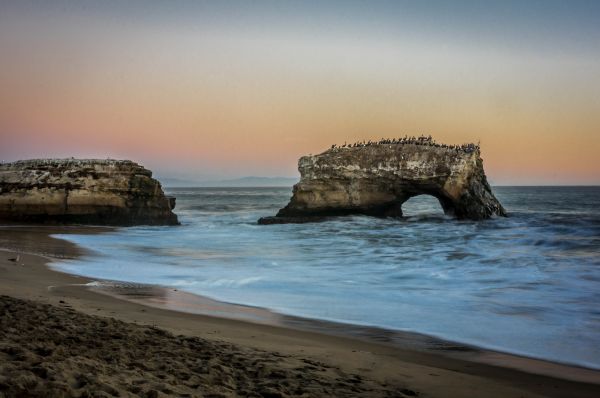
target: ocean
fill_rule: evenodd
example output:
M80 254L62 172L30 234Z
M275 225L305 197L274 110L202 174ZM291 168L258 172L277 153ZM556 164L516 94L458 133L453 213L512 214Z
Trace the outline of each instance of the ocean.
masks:
M52 265L63 271L101 279L168 286L221 301L265 308L281 314L396 330L417 332L451 341L532 357L600 369L600 187L495 187L494 192L509 213L509 217L477 222L455 220L444 215L436 198L425 196L414 197L404 205L404 219L380 219L363 216L350 216L320 223L259 226L256 222L259 217L273 215L289 201L292 188L170 188L166 193L177 197L177 213L182 223L179 227L130 227L93 235L62 234L58 236L90 250L88 255L75 259L64 259Z

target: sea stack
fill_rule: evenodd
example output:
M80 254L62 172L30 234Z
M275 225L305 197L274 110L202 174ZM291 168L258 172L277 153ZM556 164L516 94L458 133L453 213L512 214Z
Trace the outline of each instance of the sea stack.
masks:
M129 226L134 225L178 225L178 218L172 211L175 205L175 199L166 197L159 182L152 177L152 172L132 161L124 160L72 159L46 159L26 160L0 164L0 222L20 222L47 224L79 224Z
M441 145L427 139L406 140L387 140L383 143L358 144L344 147L334 147L320 154L301 157L297 165L302 179L293 187L293 195L288 205L283 208L273 217L264 217L259 220L260 224L288 223L318 221L326 217L343 215L360 214L383 217L402 217L402 204L411 197L423 194L432 195L438 199L445 213L459 219L480 220L498 216L506 216L505 210L493 194L484 171L479 146L471 144L460 146Z

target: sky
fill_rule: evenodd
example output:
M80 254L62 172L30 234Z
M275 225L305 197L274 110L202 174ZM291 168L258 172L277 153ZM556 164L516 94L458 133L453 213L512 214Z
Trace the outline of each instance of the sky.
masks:
M600 2L596 1L347 1L140 1L64 2L0 0L0 161L45 157L108 157L134 160L153 170L157 175L200 180L246 176L298 176L297 160L301 155L320 153L334 143L429 133L439 141L454 144L480 141L488 180L499 185L600 184Z

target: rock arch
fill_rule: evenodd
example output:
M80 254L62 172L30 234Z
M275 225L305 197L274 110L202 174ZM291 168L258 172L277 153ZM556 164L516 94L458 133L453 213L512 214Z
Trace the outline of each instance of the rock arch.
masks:
M505 210L493 194L485 175L479 149L464 150L435 145L399 144L379 144L368 146L330 149L318 155L304 156L299 161L300 181L294 186L291 201L273 217L263 217L258 222L262 224L315 221L325 217L354 214L362 214L381 217L402 216L402 204L413 196L427 194L438 198L445 213L459 219L481 220L496 216L506 216Z

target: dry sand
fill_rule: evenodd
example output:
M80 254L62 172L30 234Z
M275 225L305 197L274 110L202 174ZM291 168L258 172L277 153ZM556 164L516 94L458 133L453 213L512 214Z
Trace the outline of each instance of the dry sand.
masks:
M449 356L443 353L425 352L370 341L202 315L189 314L148 306L99 293L84 286L90 279L53 271L46 266L48 259L37 255L21 254L17 262L15 252L0 250L0 393L0 397L27 396L254 396L258 397L307 396L479 397L600 397L600 372L488 352L483 354L503 365L492 365ZM34 229L23 234L15 230L0 236L0 243L7 247L50 248L53 239ZM63 241L61 248L64 257L77 255L77 248ZM546 372L555 377L535 374ZM528 370L515 370L514 365Z
M163 395L220 397L236 395L252 397L311 396L359 396L391 397L415 396L415 392L364 378L356 374L346 373L333 366L313 360L254 349L225 342L181 335L176 336L160 328L137 325L105 317L92 316L70 309L0 295L0 355L1 361L0 392L10 396L36 395L41 396L125 396L133 394L150 397Z

